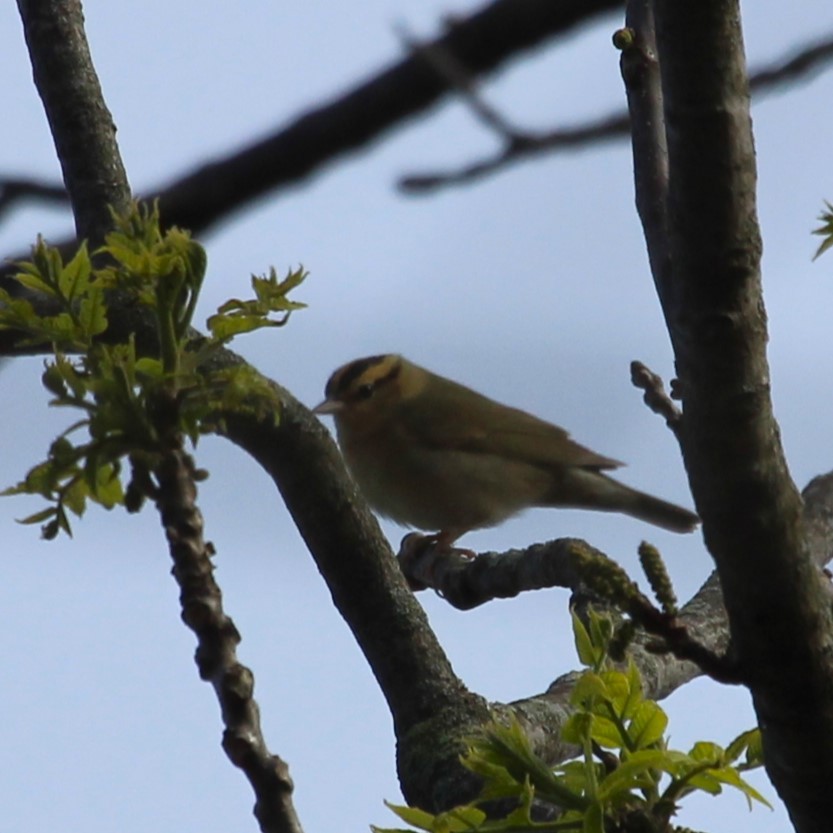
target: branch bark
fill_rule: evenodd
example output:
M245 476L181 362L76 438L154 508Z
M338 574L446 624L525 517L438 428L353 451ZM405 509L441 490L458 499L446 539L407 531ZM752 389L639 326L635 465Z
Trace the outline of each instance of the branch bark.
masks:
M755 208L755 165L739 8L733 0L707 0L693 5L657 0L655 5L661 93L652 72L643 74L644 89L634 88L626 74L634 124L634 146L638 196L655 279L675 353L683 405L680 440L707 547L715 558L727 608L733 647L763 730L767 768L799 831L827 830L833 806L828 787L833 774L833 635L829 595L810 550L812 542L802 518L802 502L788 472L771 406L766 348L767 326L760 281L760 239ZM649 71L652 64L650 29L643 16L636 44ZM655 145L639 151L641 140Z
M235 649L240 637L231 619L223 611L220 589L214 580L210 546L204 541L202 518L197 508L193 460L181 448L182 437L175 436L155 473L158 485L155 498L174 564L173 573L181 589L182 619L198 637L197 662L201 677L212 683L219 701L225 726L223 746L230 760L246 774L256 794L255 812L263 830L272 833L300 833L301 829L291 798L293 785L285 762L268 751L260 730L259 710L253 696L254 679L251 671L238 662ZM110 119L87 47L80 3L75 0L18 0L36 80L50 124L76 220L78 234L97 244L112 226L111 208L124 211L128 206L130 194Z
M103 242L104 236L111 227L110 206L119 211L127 210L130 199L130 189L115 138L115 125L104 101L89 51L83 24L83 15L80 0L17 0L33 70L34 79L49 122L73 211L78 239L88 239L94 248Z

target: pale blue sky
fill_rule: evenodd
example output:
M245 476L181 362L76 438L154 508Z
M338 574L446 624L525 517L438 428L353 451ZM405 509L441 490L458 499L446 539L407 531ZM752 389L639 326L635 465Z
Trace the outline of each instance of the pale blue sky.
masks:
M495 145L460 104L449 103L303 185L238 216L206 240L210 266L202 317L227 297L246 292L249 273L303 263L312 275L297 296L311 305L283 329L238 342L240 352L312 406L333 367L363 354L395 350L487 393L562 424L581 442L630 464L622 479L685 505L691 503L673 439L629 384L628 363L637 357L668 378L672 357L650 281L633 202L629 151L624 143L525 164L478 185L424 198L404 198L392 187L401 174L464 163ZM22 499L0 500L4 554L0 562L0 612L5 680L0 696L0 792L4 830L171 831L256 830L249 787L221 752L218 709L192 664L193 638L182 625L157 519L91 511L72 540L48 544L13 522L36 506ZM85 8L92 49L133 186L141 192L340 93L399 56L395 24L428 36L442 15L476 7L399 0L354 4L249 1L244 11L177 0L125 4L91 0ZM381 800L399 800L390 721L383 699L267 477L248 458L219 440L206 439L197 454L213 474L200 493L228 610L243 634L240 657L254 669L268 744L292 766L298 811L308 832L395 824ZM829 162L833 136L833 72L782 95L772 95L754 108L775 404L793 473L800 485L833 463L826 441L833 405L829 312L833 299L833 255L812 265L811 231L824 198L833 199ZM574 666L564 591L548 591L460 614L426 593L420 596L458 672L471 687L492 699L508 700L542 691L556 674ZM623 104L611 21L515 66L486 88L486 95L516 121L541 126L568 124ZM645 535L665 552L682 597L689 595L710 570L699 535L680 538L624 518L538 511L466 539L472 547L500 549L564 535L584 536L634 570L636 546ZM1 6L0 94L7 127L0 142L0 169L18 174L58 175L50 137L34 90L13 2ZM66 415L46 411L39 358L10 364L0 375L6 442L0 484L13 483L43 452ZM746 692L700 681L670 699L672 741L684 747L698 737L726 741L753 722ZM761 0L747 4L747 43L752 65L833 29L833 6L820 0L796 6ZM788 830L783 810L748 812L743 798L704 799L680 821L716 833ZM0 226L0 252L16 252L39 232L62 237L70 223L59 211L26 209ZM387 525L394 544L403 531Z

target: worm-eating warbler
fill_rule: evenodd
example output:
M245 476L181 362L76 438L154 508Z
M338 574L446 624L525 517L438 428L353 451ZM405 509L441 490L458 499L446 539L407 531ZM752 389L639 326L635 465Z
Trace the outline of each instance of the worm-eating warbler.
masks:
M566 431L521 410L503 405L459 384L420 367L397 355L378 355L353 361L335 371L326 384L325 399L313 412L334 416L339 443L350 471L371 506L381 514L409 527L438 532L438 540L448 546L468 530L493 526L529 507L569 507L621 512L675 532L691 532L700 520L693 512L618 483L603 472L623 465L573 442Z

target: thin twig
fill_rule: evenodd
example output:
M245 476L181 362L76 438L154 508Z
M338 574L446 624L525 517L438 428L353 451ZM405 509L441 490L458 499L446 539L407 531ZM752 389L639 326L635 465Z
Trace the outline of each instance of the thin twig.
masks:
M668 427L678 436L682 413L665 390L662 379L659 375L654 373L642 363L638 361L633 361L630 366L631 374L631 380L634 386L644 391L643 401L651 410L664 418Z
M155 471L158 487L154 496L174 564L172 573L179 586L183 622L197 635L198 645L195 657L201 678L211 683L220 705L224 724L223 747L231 762L243 770L256 795L255 814L264 833L301 833L302 829L292 802L293 785L287 765L281 758L269 752L262 734L259 709L253 695L254 679L252 672L238 661L235 651L241 635L223 609L221 591L213 576L212 547L203 537L203 520L196 503L195 469L193 459L179 446L171 448Z
M511 125L505 117L482 97L478 88L476 78L446 47L436 41L418 42L404 26L398 26L397 30L403 46L414 56L425 60L432 68L462 100L482 123L501 137L509 145L513 145L521 136L521 131Z
M35 179L10 177L0 179L0 216L8 211L18 202L29 200L66 205L69 201L69 195L63 185Z
M507 130L511 122L506 116L483 104L482 99L466 93L463 100L505 141L497 153L470 163L456 170L403 175L396 185L405 193L424 194L446 187L472 183L512 165L543 155L575 148L598 142L623 139L629 135L630 123L627 111L618 111L572 128L560 128L547 131L529 131L513 126ZM833 59L833 36L828 36L753 72L749 78L750 90L759 94L774 92L787 85L799 81L808 81L825 69L825 65ZM482 106L488 107L489 119L483 118ZM447 80L451 77L441 68Z

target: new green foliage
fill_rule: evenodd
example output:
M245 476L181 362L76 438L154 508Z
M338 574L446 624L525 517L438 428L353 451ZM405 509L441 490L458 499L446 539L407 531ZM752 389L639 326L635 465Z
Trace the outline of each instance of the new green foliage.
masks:
M392 810L411 827L435 833L474 831L482 833L519 833L523 831L581 831L585 833L611 833L624 830L671 831L679 801L697 790L717 795L726 784L739 790L749 799L770 805L740 774L763 763L758 729L743 733L725 748L710 742L697 742L688 753L667 748L667 715L657 703L644 697L641 676L632 661L623 666L612 663L609 651L614 629L610 620L590 610L585 621L573 614L574 637L581 662L586 667L574 686L571 698L572 713L563 726L560 738L575 745L578 757L552 768L536 755L518 719L496 721L470 742L462 764L483 778L482 792L474 803L439 814L390 805ZM493 819L484 811L484 803L496 799L515 799L516 807L508 816ZM404 833L398 830L374 828L379 833Z
M139 508L147 477L172 431L186 435L195 444L200 434L217 428L223 413L249 411L261 418L278 419L281 406L272 386L244 363L231 363L214 369L209 360L237 334L284 324L292 311L304 306L286 297L307 275L299 268L280 281L273 269L267 277L252 276L254 300L227 302L209 320L210 337L198 337L191 327L207 265L205 251L188 233L176 228L162 230L157 209L137 206L127 216L114 216L114 228L92 258L84 243L67 263L40 238L33 248L31 262L21 263L15 280L30 294L37 293L39 312L27 297L15 297L0 288L0 328L13 331L21 347L41 346L53 356L46 361L42 382L52 396L50 406L73 408L82 414L51 445L45 460L33 467L22 481L2 494L36 494L46 499L48 506L23 519L23 523L40 523L45 538L53 538L61 531L71 534L69 515L81 516L90 500L108 508L124 503L132 512ZM144 337L118 336L108 331L111 303L115 301L122 307L137 306ZM131 471L127 484L122 481L123 468Z

